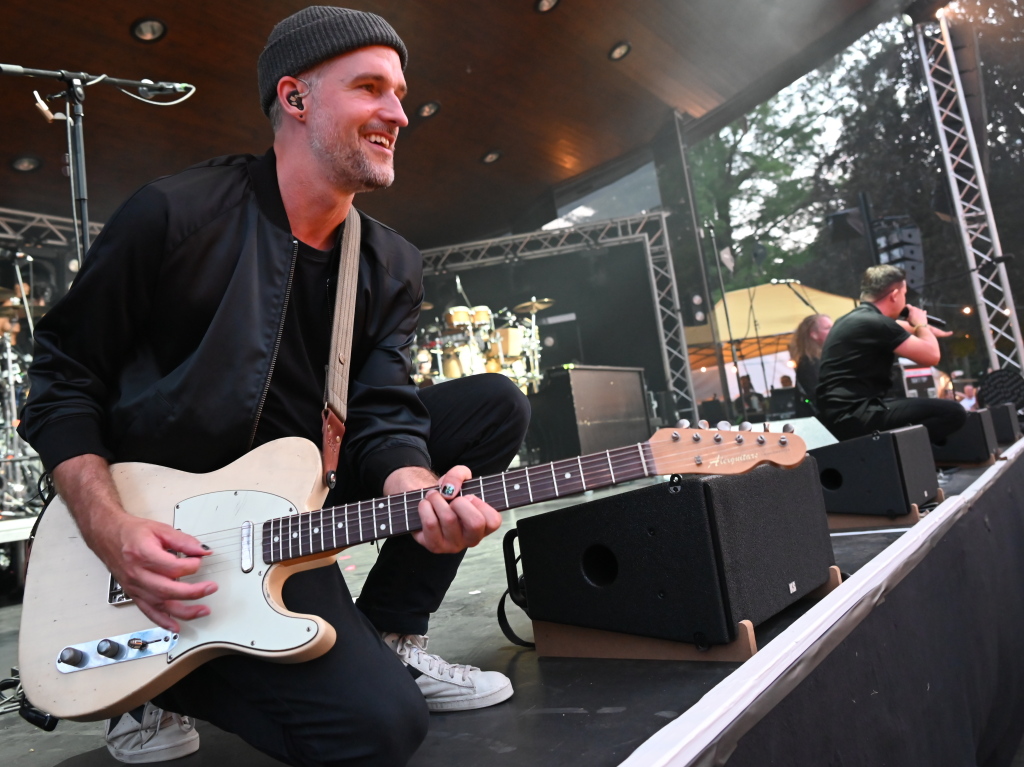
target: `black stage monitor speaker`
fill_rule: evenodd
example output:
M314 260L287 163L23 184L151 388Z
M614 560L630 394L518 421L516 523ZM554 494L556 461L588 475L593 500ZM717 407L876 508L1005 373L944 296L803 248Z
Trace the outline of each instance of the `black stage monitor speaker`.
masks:
M544 389L529 396L532 412L531 421L526 440L528 448L538 451L539 462L549 462L647 441L653 432L648 416L646 394L642 368L591 366L577 366L567 369L554 369L547 372Z
M939 443L932 443L932 449L935 462L941 464L981 464L989 462L998 448L992 416L986 407L967 413L967 420L962 428L949 435Z
M808 451L816 459L826 508L829 513L875 515L893 518L911 513L911 504L921 505L936 499L938 490L937 476L927 430L922 426L910 426L861 437Z
M990 405L988 409L991 415L997 443L1001 445L1009 445L1021 438L1021 430L1016 405L1010 401L1002 405Z
M745 618L758 625L825 582L834 559L814 460L808 459L792 470L763 465L742 476L673 477L671 481L520 520L517 527L528 613L532 619L705 645L727 643L735 639L737 623ZM517 586L512 570L509 574L513 595Z

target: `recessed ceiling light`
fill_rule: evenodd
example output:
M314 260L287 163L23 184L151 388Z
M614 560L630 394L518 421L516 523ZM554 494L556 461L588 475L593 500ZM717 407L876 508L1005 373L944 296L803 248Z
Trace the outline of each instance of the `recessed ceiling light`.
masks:
M559 0L537 0L535 7L536 11L543 13L553 10L558 4Z
M618 61L622 59L630 53L631 49L631 44L627 41L622 41L613 46L608 55L611 60Z
M487 164L491 164L495 162L501 158L502 154L500 150L495 149L488 152L481 158L481 162Z
M141 18L132 23L131 28L131 33L134 38L142 42L151 43L156 42L163 38L166 34L167 30L166 24L161 20L154 18Z
M440 110L440 104L434 100L421 105L417 110L417 115L425 119L434 115Z
M42 164L42 160L37 156L30 154L23 154L14 158L11 163L11 167L16 171L24 173L28 173L38 170Z

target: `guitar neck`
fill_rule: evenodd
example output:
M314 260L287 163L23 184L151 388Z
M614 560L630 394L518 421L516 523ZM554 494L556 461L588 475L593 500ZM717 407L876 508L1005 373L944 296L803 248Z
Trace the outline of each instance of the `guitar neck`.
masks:
M268 564L286 561L419 530L422 526L417 509L419 503L432 488L428 488L270 520L264 526L262 540L263 561ZM473 479L463 483L462 493L475 495L496 509L502 511L649 476L655 473L650 444L640 443L631 446Z

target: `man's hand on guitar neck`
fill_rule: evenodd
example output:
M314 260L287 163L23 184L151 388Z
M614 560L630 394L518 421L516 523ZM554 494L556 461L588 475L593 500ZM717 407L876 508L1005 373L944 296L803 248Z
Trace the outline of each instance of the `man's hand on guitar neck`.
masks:
M412 534L416 541L433 553L456 553L476 545L486 536L498 529L501 524L501 516L495 509L474 495L459 496L463 482L473 477L467 466L456 466L439 479L431 471L418 467L407 467L391 472L384 484L384 494L389 495L426 488L433 488L417 506L423 528ZM438 488L452 491L443 495Z
M161 627L178 633L178 620L188 620L208 615L209 607L189 602L213 593L218 587L211 581L191 583L176 580L195 573L200 565L200 558L213 553L193 537L162 523L131 515L122 508L107 462L98 455L82 455L63 462L53 469L53 476L58 492L75 519L86 543L105 565L142 612Z

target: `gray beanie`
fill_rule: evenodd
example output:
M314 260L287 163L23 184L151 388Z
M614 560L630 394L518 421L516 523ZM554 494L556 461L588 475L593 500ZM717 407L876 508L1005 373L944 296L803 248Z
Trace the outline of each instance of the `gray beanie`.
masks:
M283 76L295 76L328 59L364 47L378 45L393 48L398 54L404 71L408 58L407 49L395 30L382 18L376 14L331 6L310 6L284 19L274 27L258 60L258 82L262 110L267 116L276 96L277 83Z

